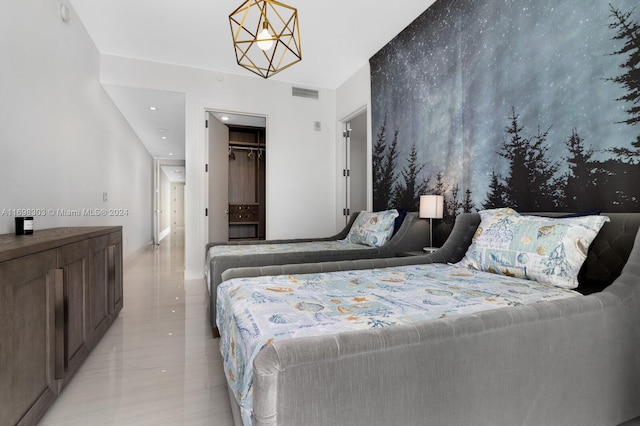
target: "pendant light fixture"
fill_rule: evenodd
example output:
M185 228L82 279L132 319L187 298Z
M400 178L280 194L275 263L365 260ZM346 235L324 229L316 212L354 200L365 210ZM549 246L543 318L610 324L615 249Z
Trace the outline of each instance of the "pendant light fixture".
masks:
M246 0L233 12L229 16L237 63L252 72L259 75L265 79L289 67L302 59L297 9L274 0Z

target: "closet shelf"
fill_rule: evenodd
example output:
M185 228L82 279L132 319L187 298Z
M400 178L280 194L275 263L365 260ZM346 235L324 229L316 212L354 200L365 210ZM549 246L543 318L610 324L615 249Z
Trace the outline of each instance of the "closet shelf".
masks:
M257 142L238 141L234 141L230 140L229 142L229 146L249 147L260 148L264 148L264 144L261 144Z

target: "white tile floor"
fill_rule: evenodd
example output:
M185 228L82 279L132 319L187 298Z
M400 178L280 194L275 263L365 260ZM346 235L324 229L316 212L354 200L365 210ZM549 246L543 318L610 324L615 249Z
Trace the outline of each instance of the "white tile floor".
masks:
M208 425L225 426L233 424L217 340L212 338L206 311L206 290L204 280L185 281L183 277L184 267L184 232L177 229L156 248L151 247L126 265L124 271L124 307L117 319L39 424L44 425Z

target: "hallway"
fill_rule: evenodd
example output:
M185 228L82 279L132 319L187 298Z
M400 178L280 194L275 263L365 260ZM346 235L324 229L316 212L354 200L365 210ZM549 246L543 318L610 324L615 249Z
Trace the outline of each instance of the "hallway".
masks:
M43 426L62 425L207 425L227 426L233 423L217 340L212 338L206 312L207 296L204 279L184 281L184 228L177 228L156 247L151 246L124 267L124 307L117 319L39 424Z

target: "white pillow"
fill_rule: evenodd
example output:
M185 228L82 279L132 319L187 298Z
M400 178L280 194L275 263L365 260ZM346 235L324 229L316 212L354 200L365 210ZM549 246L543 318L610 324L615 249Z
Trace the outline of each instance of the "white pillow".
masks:
M589 246L603 225L609 218L605 216L588 216L568 218L552 218L536 216L524 216L509 208L480 211L481 222L465 255L458 265L499 274L528 279L564 288L575 289L578 285L578 274L587 254Z
M399 214L397 209L378 212L360 212L353 224L347 236L343 241L358 244L362 244L374 247L379 247L385 244L392 235L394 228L394 223Z

